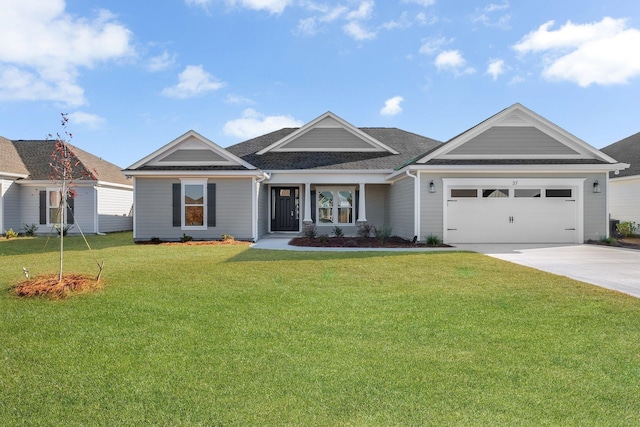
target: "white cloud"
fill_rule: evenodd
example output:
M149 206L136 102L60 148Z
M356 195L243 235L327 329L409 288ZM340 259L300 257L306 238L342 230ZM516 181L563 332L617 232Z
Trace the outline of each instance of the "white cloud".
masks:
M438 22L439 19L435 16L428 16L425 12L420 12L416 15L415 20L419 23L417 24L425 26L428 25L432 25Z
M408 14L405 10L401 15L398 20L393 20L386 22L382 24L382 28L389 30L400 29L404 29L408 28L412 26L412 22L408 19Z
M315 17L310 17L308 18L300 19L296 28L294 32L295 35L307 36L312 36L317 34L318 30L317 21Z
M419 50L419 53L427 55L431 55L434 54L447 44L453 41L453 39L447 39L443 37L438 39L432 38L423 39L423 43Z
M403 0L404 3L415 3L419 5L427 7L428 6L434 5L436 0Z
M510 25L511 15L507 13L501 14L499 13L509 9L510 5L508 1L501 4L490 4L482 8L477 8L471 18L472 22L479 22L488 27L494 27L502 29L509 29Z
M192 98L203 94L207 92L218 90L227 84L219 81L203 69L202 65L195 66L190 64L179 75L179 81L177 85L166 88L161 93L168 97L180 99Z
M291 4L293 0L225 0L226 4L231 7L241 7L258 11L265 10L272 14L279 14L283 12L285 8ZM185 0L185 4L201 7L208 11L210 6L213 2L213 0Z
M496 81L498 77L504 73L505 71L505 64L504 60L500 59L490 60L486 73L491 75L494 81Z
M466 74L471 74L475 73L475 69L471 67L466 67L466 61L458 50L448 50L440 53L436 56L434 63L438 69L438 70L443 71L443 70L452 71L457 75Z
M373 11L374 4L374 0L361 0L360 4L358 8L348 13L346 17L347 20L362 20L369 19Z
M226 97L225 101L226 103L238 105L252 105L256 103L252 100L248 98L238 95L230 94Z
M242 118L229 121L224 125L223 130L225 134L245 139L253 138L283 128L292 127L296 128L301 127L304 123L289 115L271 116L267 116L252 109L245 109L242 114Z
M70 124L75 124L84 125L90 128L95 129L101 128L106 122L106 119L100 116L80 111L79 111L68 114Z
M394 116L402 112L402 108L399 104L405 100L402 96L395 96L385 101L385 105L380 111L380 115L390 116Z
M640 42L640 31L633 28L627 28L627 20L605 17L599 22L584 24L573 24L570 20L558 30L550 30L555 21L549 21L525 36L513 48L522 54L531 53L543 53L542 60L544 65L543 76L550 80L562 80L576 83L582 87L586 87L595 84L605 85L626 83L632 78L640 75L640 57L637 53Z
M149 61L147 65L147 69L152 72L156 72L164 70L168 68L174 64L176 56L175 54L172 55L165 51L162 54L152 57Z
M117 22L115 16L106 10L99 11L93 19L75 17L65 11L66 5L64 0L4 0L0 13L0 26L4 35L0 38L0 99L9 100L35 100L56 101L71 106L77 106L85 104L84 90L78 83L79 68L91 68L104 61L116 60L135 54L131 44L132 32Z
M368 30L362 26L361 22L355 21L351 21L343 26L344 32L357 41L370 40L374 39L376 37L376 33Z

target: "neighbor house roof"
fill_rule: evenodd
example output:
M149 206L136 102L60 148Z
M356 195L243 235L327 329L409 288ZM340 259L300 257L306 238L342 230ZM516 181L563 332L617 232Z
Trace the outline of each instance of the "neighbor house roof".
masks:
M601 149L601 151L621 162L629 163L630 167L625 170L620 171L618 175L614 175L613 171L610 175L611 178L627 177L628 176L640 175L640 132L635 134L621 140Z
M265 170L298 170L302 169L321 170L364 170L368 169L385 170L393 170L407 163L442 144L438 141L396 128L360 128L358 129L398 152L398 154L386 152L267 152L261 155L257 153L298 130L298 128L286 128L228 147L228 151L260 169Z
M6 172L27 175L27 180L50 180L52 171L51 165L52 155L55 149L55 140L10 140L0 137L0 172ZM131 181L126 178L119 167L70 144L71 151L75 154L73 173L73 180L78 181L94 180L127 185L132 185Z

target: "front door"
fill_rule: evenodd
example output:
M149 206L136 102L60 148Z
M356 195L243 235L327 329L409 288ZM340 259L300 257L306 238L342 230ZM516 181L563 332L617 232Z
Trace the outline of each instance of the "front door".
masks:
M299 231L299 188L295 187L272 187L271 192L272 205L271 226L271 231Z

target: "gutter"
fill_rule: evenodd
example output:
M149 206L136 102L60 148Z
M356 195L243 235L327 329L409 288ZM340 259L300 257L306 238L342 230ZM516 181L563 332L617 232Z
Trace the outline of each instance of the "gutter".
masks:
M420 192L420 183L418 175L419 172L416 172L416 175L411 174L409 170L405 170L406 175L414 180L414 236L419 240L420 232L420 198L419 200Z

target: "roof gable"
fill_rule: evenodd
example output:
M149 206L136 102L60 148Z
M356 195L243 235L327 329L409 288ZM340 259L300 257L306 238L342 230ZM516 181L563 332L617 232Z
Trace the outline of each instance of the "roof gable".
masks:
M640 175L640 132L639 132L601 149L601 151L614 158L619 161L630 164L629 168L625 170L621 170L618 174L611 173L611 178L619 178L631 176Z
M445 145L418 160L417 164L423 164L433 160L486 160L491 159L530 160L563 160L567 161L586 160L602 161L608 163L617 163L613 159L571 134L518 103L517 103L448 141Z
M146 167L160 168L187 167L217 166L233 168L238 166L249 169L256 169L255 167L206 138L194 131L190 130L184 134L142 159L127 168L129 170L134 170Z
M392 154L398 154L398 152L332 113L328 112L319 117L256 153L262 155L267 153L288 152L384 152Z

